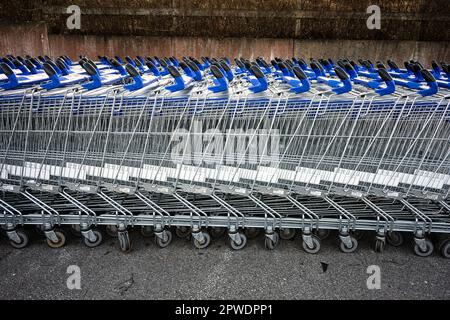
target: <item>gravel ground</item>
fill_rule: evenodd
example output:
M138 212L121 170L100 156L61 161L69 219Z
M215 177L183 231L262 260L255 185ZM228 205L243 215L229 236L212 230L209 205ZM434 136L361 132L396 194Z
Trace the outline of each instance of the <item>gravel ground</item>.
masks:
M414 256L410 238L401 248L387 247L383 254L376 254L371 247L373 237L367 236L361 240L357 252L343 255L337 248L337 235L333 235L322 243L322 250L316 255L306 254L301 248L301 238L282 242L276 250L270 252L264 248L262 237L250 241L243 251L231 251L226 238L215 240L207 250L196 250L188 240L175 238L169 248L159 249L151 238L145 240L137 233L133 233L134 244L132 253L124 254L118 250L117 240L107 237L100 247L90 249L81 244L79 239L72 238L66 247L59 249L49 249L41 238L35 236L30 246L22 250L12 249L4 238L0 238L0 299L422 299L450 299L450 260L443 259L436 253L426 259ZM68 290L66 283L68 276L67 269L69 265L78 265L81 271L81 290ZM367 269L369 265L378 265L381 270L381 289L368 289L366 283L368 276Z

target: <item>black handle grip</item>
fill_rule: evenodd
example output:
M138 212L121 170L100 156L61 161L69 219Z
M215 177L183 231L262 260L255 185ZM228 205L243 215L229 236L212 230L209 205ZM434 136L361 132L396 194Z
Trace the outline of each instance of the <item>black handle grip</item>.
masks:
M284 62L287 67L293 68L294 66L293 62L291 60L287 59L288 60L284 60L286 61Z
M436 80L434 76L426 69L423 69L420 71L423 77L427 83L436 82Z
M64 70L66 69L66 66L63 60L59 58L56 61L56 65L57 65L59 69Z
M16 59L14 59L13 62L14 66L17 68L21 67L22 66L24 65L19 61Z
M450 66L446 64L442 64L442 68L446 74L450 74Z
M361 65L362 63L362 67L363 66L367 69L373 68L372 67L372 65L367 61L362 61Z
M45 64L44 62L43 68L46 74L50 77L55 75L56 73L56 72L52 65L47 62Z
M411 62L405 61L404 64L405 68L409 71L412 71L412 67L410 63Z
M345 68L345 64L346 65L344 61L342 60L338 60L337 63L337 65L341 67L341 68Z
M215 77L219 79L223 78L223 75L219 68L218 69L217 65L211 65L210 69L212 73Z
M250 71L251 69L251 71L254 75L256 78L260 79L265 77L263 73L259 67L255 66L251 66Z
M391 60L387 60L387 63L391 69L399 69L399 68L395 61Z
M39 62L40 61L38 61L34 58L30 58L29 60L33 63L35 67L37 67L41 65Z
M176 77L180 77L181 75L177 69L176 67L172 66L168 66L168 70L171 75L176 78Z
M4 63L2 63L1 62L0 67L5 75L10 76L8 75L14 74L13 70L11 68L8 64Z
M310 63L311 68L314 69L320 69L317 63L313 61L313 62Z
M152 63L149 59L146 63L146 64L149 69L153 69L154 67L156 70L156 67L153 62Z
M49 64L54 68L52 69L57 70L57 68L60 68L58 67L57 66L52 60L48 60L45 62Z
M180 62L180 67L183 69L187 68L189 66L183 61Z
M415 63L411 65L410 65L412 69L413 72L416 73L421 71L422 69L419 64Z
M354 72L356 73L355 69L353 67L350 62L346 62L344 65L344 70L346 70L348 72Z
M391 75L390 75L386 69L378 69L378 73L382 80L385 81L392 81L393 79Z
M199 70L199 68L195 62L191 61L188 60L186 63L191 69L195 72Z
M130 64L126 64L125 68L126 70L130 75L130 76L134 77L139 76L139 72L138 71L135 67Z
M283 69L287 69L287 68L284 62L278 62L278 66L279 68L285 70Z
M163 59L162 59L160 60L159 61L160 65L164 67L165 68L169 67L168 66L167 62Z
M28 59L24 60L24 63L26 67L30 70L35 68L34 64Z
M380 61L378 61L377 64L377 68L380 69L386 69L386 66Z
M82 67L83 67L83 68L88 74L88 75L92 76L96 74L96 69L93 64L88 61L84 63Z
M227 63L223 60L222 59L219 63L223 70L227 72L230 71L230 68Z
M293 68L293 71L296 77L301 80L307 79L307 76L301 68L296 66L296 67Z
M140 60L136 58L134 61L137 67L141 67L142 65L141 61Z
M113 67L117 67L116 68L121 66L121 64L114 58L115 59L110 59L110 62Z
M336 67L335 69L334 67L334 70L336 74L342 81L347 80L349 79L349 75L340 67Z
M245 69L245 65L241 62L243 61L237 60L236 59L236 64L237 64L239 68L244 69Z
M435 69L439 69L439 66L435 60L434 59L431 63L432 68Z
M251 64L249 61L246 61L244 62L245 68L250 69L252 65Z

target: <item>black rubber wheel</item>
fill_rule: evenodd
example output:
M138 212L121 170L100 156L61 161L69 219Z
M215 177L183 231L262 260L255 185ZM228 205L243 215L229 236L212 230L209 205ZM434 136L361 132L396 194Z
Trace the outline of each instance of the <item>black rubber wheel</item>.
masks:
M115 225L107 225L105 229L106 233L111 237L116 238L118 237L118 227Z
M328 238L330 234L330 230L328 229L319 229L315 231L315 235L321 240L324 240Z
M198 241L198 240L193 237L193 243L196 248L200 249L204 249L208 247L210 245L211 239L210 235L206 232L202 232L203 234L204 240L202 243Z
M142 226L140 229L140 231L141 235L145 238L149 238L154 236L154 227L152 226Z
M350 237L350 238L352 245L350 248L345 245L344 242L341 241L339 247L342 252L347 253L351 253L355 251L357 249L358 245L358 240L355 238L351 236Z
M284 228L286 229L281 229L279 233L280 238L284 240L291 240L296 236L297 230L292 228Z
M266 249L271 250L273 250L278 246L279 242L279 237L278 233L275 232L273 235L273 238L275 239L271 239L266 236L265 237L265 245Z
M416 244L414 246L414 251L417 256L423 257L427 257L431 255L433 253L434 247L431 241L427 239L425 240L426 248L424 251L420 248L420 246Z
M175 233L178 238L184 239L188 237L191 233L191 229L189 227L183 226L181 227L176 227L175 232Z
M246 238L245 234L238 232L237 234L240 236L241 242L242 243L238 244L235 242L230 238L230 244L232 248L232 249L236 250L240 250L244 248L247 242L247 236Z
M441 255L445 258L450 259L450 239L448 239L442 243L440 247L440 251Z
M165 231L167 235L167 239L168 240L164 241L162 239L157 236L155 238L155 243L161 248L163 248L168 247L172 240L172 232L168 230L165 230Z
M385 241L378 239L376 239L374 248L375 252L381 253L384 252L385 247L386 243Z
M17 229L16 232L19 238L20 238L20 242L16 242L11 240L9 242L11 246L17 249L22 249L26 247L28 245L29 241L29 237L28 233L24 230Z
M388 244L392 246L397 247L401 246L404 242L404 238L402 233L395 231L387 233L386 240Z
M70 225L69 229L71 234L76 237L79 238L83 237L82 236L81 232L81 228L80 225Z
M210 234L213 239L218 239L222 237L226 232L226 228L216 227L211 227L209 231Z
M63 247L66 243L67 237L66 233L62 230L58 230L60 229L54 231L58 239L58 241L56 242L54 242L47 238L46 241L48 246L52 248L59 248Z
M103 234L100 230L96 229L92 230L95 235L97 240L93 242L91 242L88 238L84 237L83 236L83 241L86 246L90 248L93 248L99 246L103 241Z
M245 232L245 237L246 235L247 239L253 239L257 238L260 234L261 233L261 229L259 228L246 228L244 232Z
M130 237L128 231L119 231L118 234L119 246L121 251L125 253L127 253L131 251L132 247L132 245Z
M321 241L319 237L315 235L312 236L313 248L309 248L305 241L303 241L302 245L304 250L308 253L313 254L315 254L319 252L321 248Z

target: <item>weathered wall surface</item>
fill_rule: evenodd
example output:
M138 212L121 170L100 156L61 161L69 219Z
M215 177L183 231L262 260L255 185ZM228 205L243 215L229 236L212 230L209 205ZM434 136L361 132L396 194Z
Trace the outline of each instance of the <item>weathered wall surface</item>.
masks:
M377 1L381 9L381 30L369 30L366 26L367 15L366 10L369 5L374 4L373 0L156 0L36 0L14 1L0 0L0 54L12 53L21 54L67 54L75 58L78 54L95 55L99 54L162 55L218 55L254 57L260 55L267 57L281 56L324 57L370 57L374 59L419 59L427 63L433 59L450 61L450 29L449 0L391 0ZM82 14L80 30L67 30L66 25L66 7L72 4L80 5Z

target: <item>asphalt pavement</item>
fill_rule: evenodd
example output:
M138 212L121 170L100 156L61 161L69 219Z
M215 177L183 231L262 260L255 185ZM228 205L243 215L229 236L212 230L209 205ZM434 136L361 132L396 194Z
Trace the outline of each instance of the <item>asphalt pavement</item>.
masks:
M22 250L13 249L4 237L0 238L0 299L421 299L450 299L450 261L441 257L436 253L426 259L413 255L411 238L400 248L388 247L383 254L375 253L372 247L374 236L368 235L360 241L356 253L346 254L339 252L337 235L332 235L322 243L322 250L316 255L307 254L302 250L300 237L289 241L282 241L274 251L265 250L263 236L250 241L242 251L233 251L225 238L214 240L209 248L203 250L195 249L190 241L176 238L168 248L161 249L156 246L152 238L144 238L137 232L133 232L133 251L127 254L118 251L117 239L107 237L101 246L91 249L84 246L79 239L72 238L63 249L51 249L45 244L43 239L36 235L29 246ZM67 289L68 266L79 266L81 289ZM368 266L378 266L380 273L380 289L368 289Z

